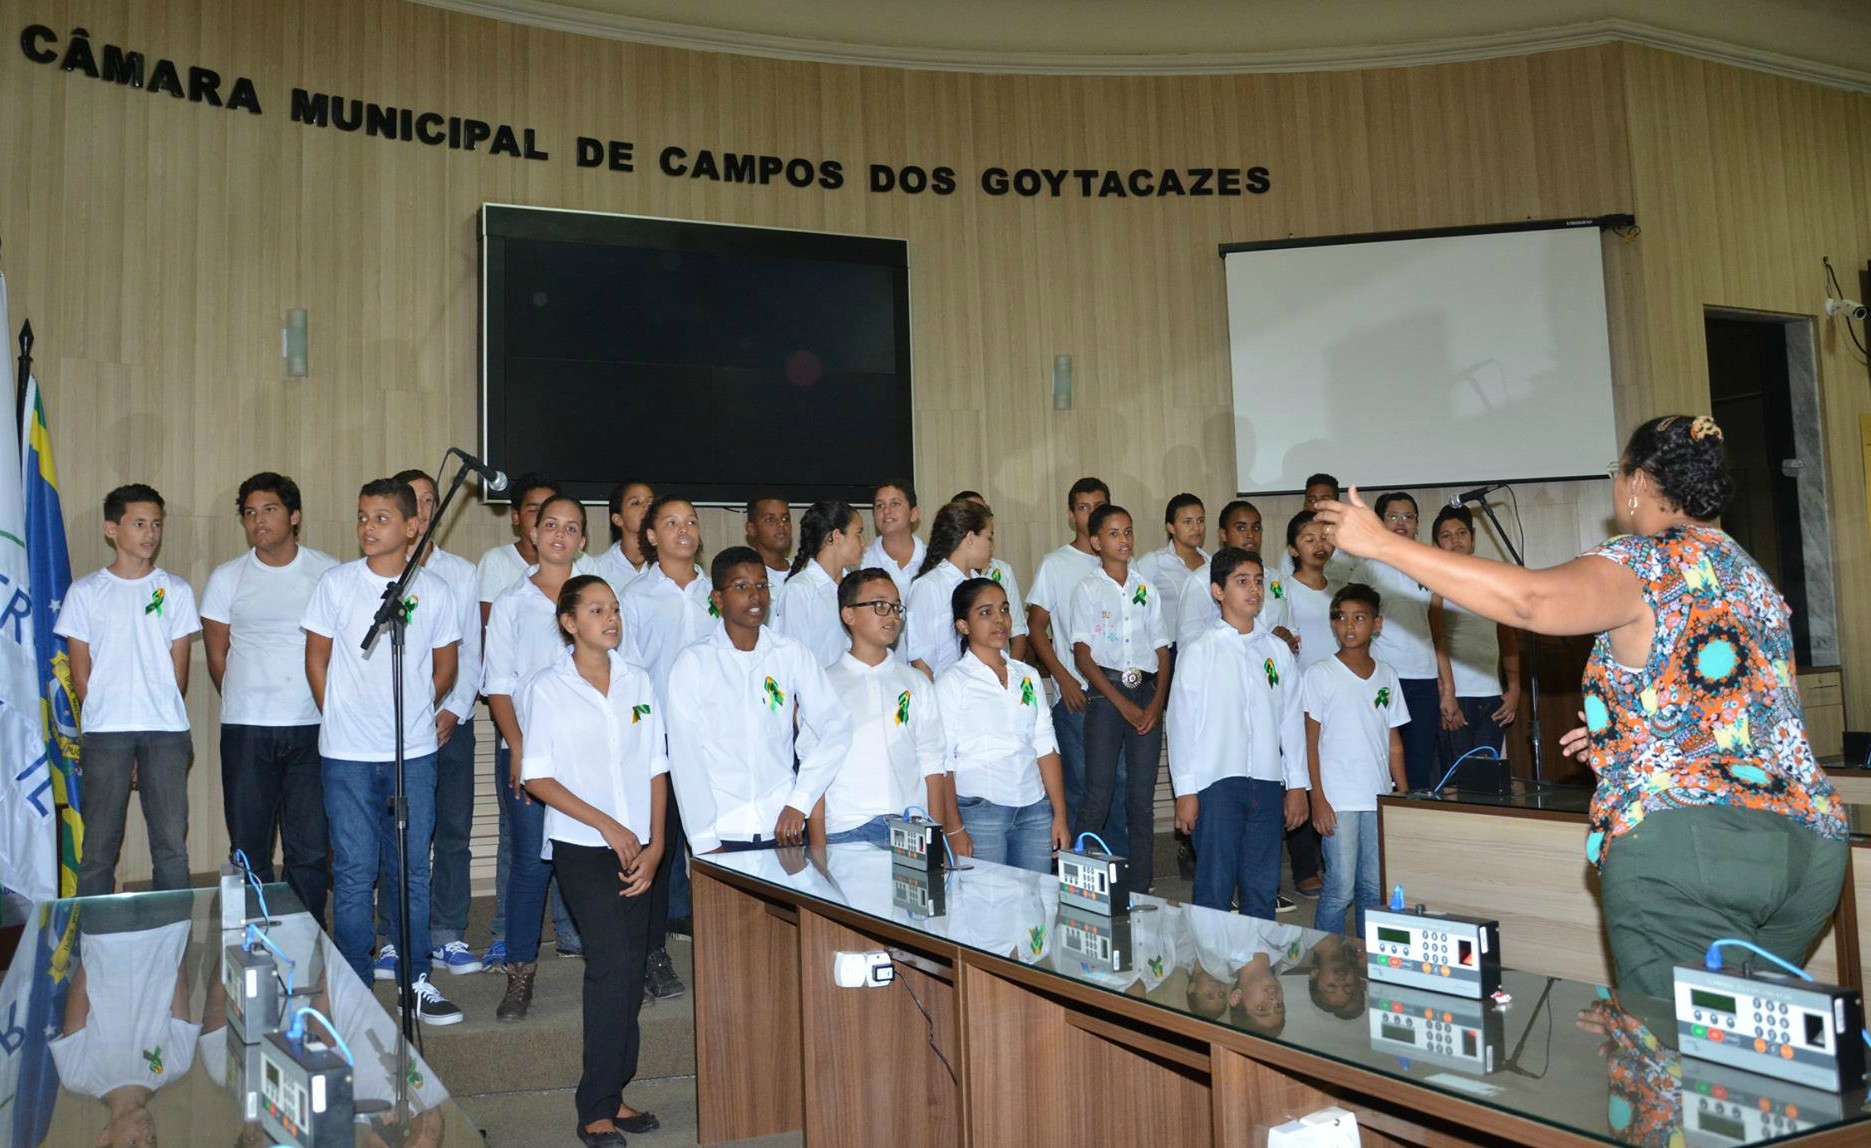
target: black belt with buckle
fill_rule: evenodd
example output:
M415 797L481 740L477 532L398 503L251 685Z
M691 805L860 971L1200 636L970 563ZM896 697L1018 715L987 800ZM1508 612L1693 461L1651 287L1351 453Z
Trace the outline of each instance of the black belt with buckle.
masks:
M1107 678L1116 679L1124 688L1133 689L1156 676L1154 671L1147 671L1136 668L1127 668L1121 672L1101 667Z

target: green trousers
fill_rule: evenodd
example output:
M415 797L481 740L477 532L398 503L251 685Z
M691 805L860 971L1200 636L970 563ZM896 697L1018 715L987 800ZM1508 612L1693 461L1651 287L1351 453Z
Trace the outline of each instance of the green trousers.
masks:
M1848 842L1826 838L1779 815L1765 811L1709 806L1668 810L1648 816L1637 827L1610 842L1601 873L1603 908L1618 989L1661 997L1671 996L1673 965L1702 962L1710 941L1722 938L1745 939L1800 967L1836 910L1848 857ZM1723 954L1728 965L1738 965L1751 954L1732 947Z

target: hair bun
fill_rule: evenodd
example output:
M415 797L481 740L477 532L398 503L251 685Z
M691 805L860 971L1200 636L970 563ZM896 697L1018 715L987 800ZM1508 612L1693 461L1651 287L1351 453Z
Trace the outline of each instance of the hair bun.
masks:
M1733 496L1733 482L1728 473L1723 431L1711 416L1670 415L1652 419L1639 426L1632 434L1624 454L1625 465L1643 469L1655 481L1661 494L1695 519L1710 520L1719 517Z

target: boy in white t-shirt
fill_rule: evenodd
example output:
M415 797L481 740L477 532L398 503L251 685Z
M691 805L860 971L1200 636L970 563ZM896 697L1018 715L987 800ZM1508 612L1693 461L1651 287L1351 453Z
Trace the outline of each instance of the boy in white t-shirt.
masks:
M302 495L291 477L264 471L247 479L238 490L237 508L250 550L214 569L205 586L200 607L209 675L221 697L220 738L224 809L231 846L243 854L262 883L274 881L273 843L276 826L285 854L285 881L321 926L329 883L327 864L329 847L317 745L320 716L305 675L305 637L300 621L320 577L338 563L332 556L298 543Z
M790 571L793 543L793 524L790 505L785 497L775 492L763 492L746 502L745 543L760 554L767 570L770 591L776 598Z
M367 652L361 647L386 592L403 571L419 522L416 496L409 484L388 478L369 481L359 491L357 535L364 558L335 567L318 582L301 623L306 631L306 675L323 717L319 741L325 802L333 853L334 940L359 979L371 979L371 945L375 937L372 892L383 852L395 857L399 840L388 806L393 789L398 730L391 700L393 690L391 636L386 627ZM408 961L418 1017L428 1024L457 1024L462 1013L430 984L430 850L435 826L438 738L434 715L457 677L460 616L446 580L424 569L414 577L400 606L407 633L403 665L403 752L407 807L409 948L399 954Z
M893 478L877 484L873 492L873 540L863 553L857 568L880 568L889 573L898 588L901 600L907 603L911 584L926 555L926 543L914 533L921 520L916 491L907 479ZM899 650L898 656L907 663Z
M1410 721L1395 670L1371 656L1370 644L1383 625L1380 594L1369 586L1352 582L1333 595L1331 621L1339 646L1338 654L1315 663L1302 678L1313 825L1321 837L1327 874L1315 917L1315 928L1335 932L1344 927L1347 908L1355 901L1351 936L1362 937L1365 911L1380 904L1379 848L1376 800L1379 794L1407 787L1402 742L1397 728Z
M81 708L85 835L77 889L80 897L114 892L114 873L122 842L132 777L136 779L149 837L155 890L188 887L186 840L188 818L187 773L193 751L184 699L188 682L190 637L202 628L190 584L155 565L164 523L162 495L147 485L133 482L107 493L103 507L105 533L116 553L111 564L70 584L53 629L67 639L74 692Z

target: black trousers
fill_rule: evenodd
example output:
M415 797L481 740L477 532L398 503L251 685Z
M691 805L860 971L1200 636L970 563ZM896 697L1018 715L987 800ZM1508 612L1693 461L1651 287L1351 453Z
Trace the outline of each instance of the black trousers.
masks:
M614 1119L622 1103L622 1093L637 1071L640 1040L639 1014L646 967L650 896L620 897L622 867L614 850L553 842L553 862L563 897L584 942L583 1021L583 1073L575 1094L580 1128L599 1120Z
M1154 795L1163 734L1161 721L1147 734L1138 734L1105 696L1089 690L1084 722L1085 789L1078 809L1069 812L1074 842L1083 832L1099 830L1104 824L1114 798L1126 802L1128 841L1106 843L1128 858L1131 888L1145 892L1153 882L1154 820ZM1105 669L1106 675L1126 699L1143 709L1156 697L1157 681L1155 673L1146 673L1135 688L1121 685L1121 672ZM1115 794L1119 756L1128 763L1124 795Z
M243 851L261 882L274 881L273 841L276 828L283 843L286 883L322 928L330 881L328 859L330 848L316 725L282 727L224 724L220 731L225 816L232 846Z
M647 896L649 900L647 952L666 948L672 889L672 883L677 880L676 867L687 864L686 839L672 785L668 793L664 826L651 828L663 834L665 849Z

